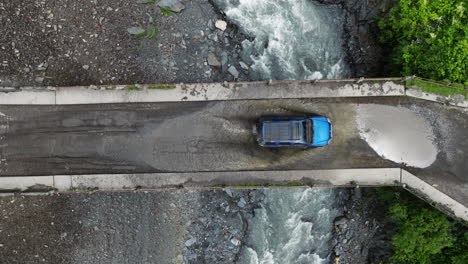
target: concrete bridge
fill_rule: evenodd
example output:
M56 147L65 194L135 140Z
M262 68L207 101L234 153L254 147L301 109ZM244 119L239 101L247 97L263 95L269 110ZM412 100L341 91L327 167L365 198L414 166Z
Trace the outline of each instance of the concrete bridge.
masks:
M221 187L226 186L249 187L279 186L285 184L297 186L373 186L392 185L403 186L453 216L468 221L467 171L468 149L468 103L462 95L443 96L425 92L423 87L408 84L407 78L333 80L159 85L128 85L116 86L0 88L0 188L4 190L61 190L96 188L103 190L168 188L173 187ZM300 113L326 115L334 124L334 139L329 147L306 150L270 150L256 146L250 127L262 115L292 115Z

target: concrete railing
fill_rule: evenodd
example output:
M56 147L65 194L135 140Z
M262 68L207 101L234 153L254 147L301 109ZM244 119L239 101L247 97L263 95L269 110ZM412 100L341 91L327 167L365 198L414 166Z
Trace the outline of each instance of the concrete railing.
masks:
M142 190L155 190L165 188L234 188L292 187L308 187L312 186L323 187L393 186L401 186L418 196L426 200L444 212L461 220L468 221L468 208L431 185L408 172L399 168L379 168L375 169L353 169L319 170L264 171L203 172L185 173L159 173L137 174L79 175L63 175L28 177L0 177L1 191L5 194L10 194L16 192L29 192L42 193L52 191L62 192L96 190L103 191Z
M257 82L209 83L162 85L133 85L99 86L53 87L28 87L18 88L6 87L0 88L0 105L16 105L20 104L33 105L60 105L83 104L128 103L169 102L192 101L235 100L265 99L313 98L379 96L400 96L405 94L405 89L401 78L387 78L385 79L350 79L303 81L277 81Z
M446 96L427 92L416 87L405 87L408 78L390 78L348 79L301 81L276 81L216 83L179 84L154 85L150 84L144 85L115 85L60 87L24 87L20 88L8 87L0 87L0 105L61 105L84 104L130 103L169 102L194 101L234 100L265 99L321 98L385 96L409 96L421 99L462 107L468 108L468 102L464 95L455 94Z

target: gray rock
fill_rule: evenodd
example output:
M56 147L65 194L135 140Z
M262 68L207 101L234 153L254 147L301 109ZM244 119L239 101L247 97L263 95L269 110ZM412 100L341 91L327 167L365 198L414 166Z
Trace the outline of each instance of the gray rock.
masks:
M242 68L246 70L249 70L249 66L248 65L241 61L239 63L241 67Z
M196 241L196 238L192 237L192 238L186 241L185 244L186 247L189 247L196 243L197 239Z
M232 193L231 189L225 189L226 194L230 197L233 197L233 193Z
M159 7L167 9L174 12L180 12L186 7L178 0L162 0L157 3L157 4Z
M227 52L223 51L221 54L221 63L223 67L223 68L227 65L228 61L228 56Z
M346 225L348 221L348 219L344 217L337 217L334 222L335 227L340 227Z
M228 68L228 72L235 78L238 78L239 74L238 70L233 66L231 66Z
M230 240L233 245L235 246L239 246L241 243L241 241L236 238L233 238Z
M221 64L216 56L212 53L211 52L208 56L207 61L210 66L219 67L221 66Z
M44 79L43 77L36 77L35 80L36 82L41 83L45 80Z
M38 71L44 71L48 68L48 64L46 63L41 63L37 68Z
M239 202L237 204L240 208L244 208L246 204L246 202L244 198L240 198Z
M91 67L88 65L84 65L81 67L85 70L87 70Z
M146 30L142 28L136 27L130 27L132 28L127 28L127 32L132 35L136 35L136 36L140 35L145 34Z
M218 40L218 35L213 33L208 35L208 39L213 40L215 42L219 41Z
M215 23L215 27L223 31L226 30L227 26L227 22L222 20L217 20Z

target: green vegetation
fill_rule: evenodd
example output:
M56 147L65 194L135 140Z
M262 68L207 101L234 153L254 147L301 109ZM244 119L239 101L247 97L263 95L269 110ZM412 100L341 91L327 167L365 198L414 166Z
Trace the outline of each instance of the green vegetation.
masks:
M146 37L149 39L153 40L157 39L157 38L159 34L159 30L157 26L155 25L150 25L148 28Z
M141 89L137 86L127 86L127 89L130 90L138 90Z
M428 92L441 95L446 96L457 94L465 95L465 98L468 98L468 90L461 84L456 83L450 84L443 84L433 81L427 81L419 79L408 79L405 84L406 88L418 89L422 91Z
M390 219L396 223L396 232L392 238L394 253L391 263L411 264L427 264L431 263L450 264L468 263L468 231L467 227L456 223L451 220L445 215L427 204L423 201L402 190L390 188L379 188L377 192L378 198L386 203Z
M169 10L165 8L160 7L160 10L163 15L168 16L175 14L176 12Z
M154 0L147 0L147 3L150 4L154 4L158 1Z
M164 84L162 85L150 85L146 87L149 89L175 89L176 87L176 85Z
M399 76L417 75L426 78L443 81L457 82L468 85L468 5L466 0L398 0L393 8L388 12L382 15L379 20L379 27L382 31L380 39L389 53L387 65L392 75Z

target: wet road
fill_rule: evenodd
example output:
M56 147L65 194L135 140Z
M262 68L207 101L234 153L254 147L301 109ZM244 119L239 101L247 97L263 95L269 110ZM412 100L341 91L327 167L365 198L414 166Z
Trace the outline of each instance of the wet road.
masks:
M459 182L465 187L468 155L468 113L464 110L433 103L401 97L381 98L319 99L261 100L137 104L69 106L0 106L0 175L33 175L111 173L221 171L232 170L314 169L393 167L405 166L383 158L360 136L357 109L366 104L391 106L384 117L385 121L391 123L398 119L398 110L392 115L392 109L404 109L431 123L434 143L438 150L435 161L426 169L408 168L417 175L423 175L436 182L441 179ZM256 119L265 115L290 115L306 113L324 115L330 118L334 125L334 139L329 147L304 150L286 149L263 149L256 144L251 128Z

